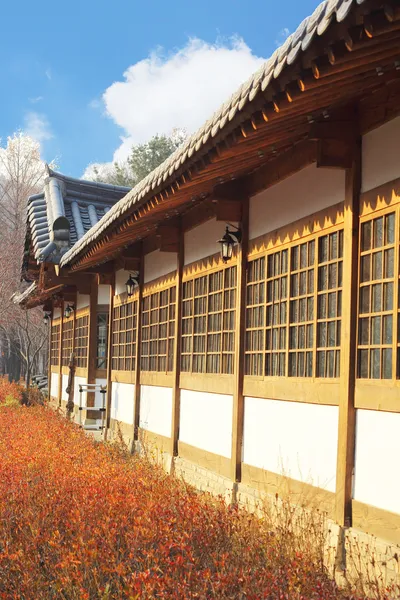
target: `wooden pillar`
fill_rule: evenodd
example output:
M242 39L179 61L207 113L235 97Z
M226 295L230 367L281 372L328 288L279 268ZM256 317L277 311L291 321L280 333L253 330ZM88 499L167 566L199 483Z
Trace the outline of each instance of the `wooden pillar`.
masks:
M172 407L171 440L171 456L178 456L178 451L179 430L180 418L180 372L181 350L181 331L182 291L182 277L184 262L184 235L181 224L180 224L177 260L176 293L175 318L174 353L173 384Z
M109 317L107 341L107 368L106 383L107 387L106 400L106 421L104 435L106 441L107 438L107 434L110 427L111 413L112 387L111 375L112 371L112 352L113 330L113 311L114 307L115 285L115 273L114 273L111 281L110 288L109 311Z
M139 283L138 296L137 325L136 344L135 367L135 378L134 401L134 405L133 426L134 430L132 450L134 452L134 442L138 439L140 415L140 368L141 346L141 332L142 310L142 302L144 279L144 263L143 244L141 250L139 272Z
M52 338L53 316L54 309L52 304L50 317L50 321L48 321L48 363L47 367L48 377L48 395L49 403L51 400L51 383L52 369L51 358Z
M248 253L249 225L249 199L245 198L242 202L242 217L241 221L242 241L238 249L237 277L236 313L235 336L235 362L234 369L235 383L233 399L232 445L231 460L231 479L235 482L241 482L242 449L243 441L244 417L244 404L243 387L244 365L245 332L246 302L246 272Z
M61 305L61 309L60 332L59 354L58 359L59 375L58 396L57 394L58 401L58 405L61 406L62 388L62 355L63 333L64 311L65 303L63 298Z
M361 138L354 143L352 167L346 170L345 179L344 224L342 313L341 332L340 380L339 415L337 464L336 481L336 521L343 526L351 526L352 483L354 468L355 438L355 417L354 398L356 374L357 289L358 285L358 274L357 270L359 241L359 203L361 179Z
M96 369L97 347L97 317L98 295L98 290L97 277L91 283L90 289L89 312L89 328L88 345L87 368L87 384L94 384L96 380ZM95 392L87 392L87 406L95 406ZM92 419L96 418L97 413L89 410L86 414L87 418Z

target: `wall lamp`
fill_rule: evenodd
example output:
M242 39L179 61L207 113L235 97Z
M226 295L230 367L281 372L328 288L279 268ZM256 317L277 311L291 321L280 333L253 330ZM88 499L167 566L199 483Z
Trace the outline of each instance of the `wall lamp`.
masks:
M75 309L74 305L72 304L68 304L65 309L64 312L64 317L68 319L73 313Z
M135 289L139 286L139 276L138 274L133 276L130 274L128 279L125 284L128 297L131 297L134 293Z
M47 326L49 324L50 320L50 313L46 312L44 312L43 317L43 323Z
M221 244L221 253L223 262L226 263L232 258L234 246L241 243L242 239L242 233L240 229L236 227L237 231L232 231L227 227L224 236L217 242Z

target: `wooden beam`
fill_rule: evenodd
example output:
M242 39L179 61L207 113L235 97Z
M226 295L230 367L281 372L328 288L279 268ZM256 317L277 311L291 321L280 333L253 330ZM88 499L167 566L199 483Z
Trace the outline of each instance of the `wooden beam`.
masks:
M234 482L241 482L242 451L244 427L244 398L243 391L244 369L245 328L246 324L246 277L248 250L249 228L249 199L245 198L242 202L242 217L241 221L242 241L238 252L237 275L236 317L235 332L235 349L234 368L235 384L233 398L232 444L231 459L231 477Z
M355 432L355 418L354 397L355 387L357 300L357 278L359 227L359 203L361 180L361 137L353 147L351 168L346 169L344 209L343 282L342 305L340 371L340 381L338 443L336 481L336 520L340 525L350 526L352 517L351 511L352 489L352 481L354 470Z
M107 387L106 400L106 420L104 436L105 440L107 440L108 431L110 427L111 417L112 384L111 378L112 368L112 363L113 319L114 300L115 292L115 272L110 283L109 312L108 332L107 339L107 373L106 377L107 381L106 383Z
M188 209L182 216L181 225L182 231L186 232L199 225L215 217L216 209L216 204L212 202L211 198L208 198Z
M333 139L351 141L356 139L358 132L354 120L344 121L338 121L324 120L326 121L311 123L309 137L310 140Z
M158 247L160 251L167 252L178 252L179 248L180 238L180 229L179 224L174 224L164 224L158 225L156 232L156 236L158 239Z
M268 188L311 164L316 162L317 158L317 143L312 141L305 141L296 145L291 149L275 159L270 161L251 175L245 178L246 185L245 187L247 195L250 197Z
M180 421L180 378L181 350L182 300L182 277L184 262L184 232L180 227L178 245L177 266L176 289L175 318L174 349L173 382L172 411L171 438L171 457L178 456L179 427Z
M60 331L60 335L59 354L58 359L59 373L59 377L58 396L57 394L59 408L61 406L62 388L62 353L63 335L64 313L64 301L62 298L61 305L61 310Z
M352 153L353 143L346 140L332 139L324 139L318 141L318 150L316 163L318 168L330 168L347 169L351 168L353 157Z
M139 433L140 411L140 400L141 394L140 387L140 375L141 367L140 363L141 353L141 335L142 313L142 303L144 279L144 254L143 243L142 247L141 260L139 271L138 307L137 314L137 332L135 362L135 381L134 396L133 435L132 452L135 450L134 445L138 438Z
M89 327L88 346L87 369L87 384L93 384L96 382L97 335L97 315L98 293L98 289L97 282L93 281L91 285L89 304ZM87 406L95 406L95 396L94 392L87 392ZM88 411L86 413L86 418L89 419L96 418L97 413Z
M242 215L242 204L239 200L218 199L214 202L216 202L216 217L217 221L230 222L228 221L240 222Z

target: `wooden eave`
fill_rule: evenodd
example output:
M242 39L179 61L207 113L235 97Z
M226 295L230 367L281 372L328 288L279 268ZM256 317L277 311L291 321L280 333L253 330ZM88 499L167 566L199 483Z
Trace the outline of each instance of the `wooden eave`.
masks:
M309 138L315 122L333 122L343 118L343 112L357 110L361 135L376 125L376 116L382 91L398 93L400 78L400 12L394 2L390 11L380 2L365 4L346 21L333 26L311 46L293 66L285 68L278 80L263 93L258 93L253 102L204 146L204 150L194 156L193 161L186 161L181 171L169 179L149 197L131 207L129 214L122 215L100 238L89 245L68 267L74 272L114 259L125 247L154 234L158 223L183 214L212 196L217 186L235 179L248 182L251 192L256 193L251 183L252 175L260 168L272 170L276 160L290 152L297 146L315 153L315 163L317 159L316 141ZM389 108L392 117L400 112L399 103L395 102Z

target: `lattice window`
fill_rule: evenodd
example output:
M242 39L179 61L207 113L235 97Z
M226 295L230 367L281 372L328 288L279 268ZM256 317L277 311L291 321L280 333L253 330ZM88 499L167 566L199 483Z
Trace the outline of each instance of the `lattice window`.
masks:
M343 230L319 238L318 265L317 334L317 353L316 376L321 377L339 377L340 373L341 320L343 273Z
M123 371L136 371L136 365L137 324L138 304L137 299L118 306L115 306L113 310L112 356L112 369Z
M77 367L82 368L87 368L88 356L89 325L89 315L87 314L76 318L75 327L75 349L76 361Z
M183 283L181 370L185 372L223 374L233 374L234 370L235 316L236 302L236 286L237 270L234 266L187 281Z
M339 377L341 300L343 243L342 232L336 231L268 253L249 262L247 276L246 329L245 354L245 374L253 376L308 377Z
M167 289L155 292L143 298L142 303L142 328L141 332L142 336L141 351L141 370L146 371L169 372L173 371L174 351L175 319L176 297L176 287L174 286Z
M71 354L73 351L73 343L74 325L74 321L72 316L68 320L63 323L62 356L62 366L68 366L69 364Z
M107 369L107 351L108 329L108 312L98 312L96 319L96 369Z
M53 323L51 329L51 340L50 355L50 359L51 365L59 365L59 361L60 339L60 326L61 328L60 322L56 323Z
M395 255L396 239L396 232L399 226L394 212L365 221L361 225L359 280L358 358L358 377L372 379L391 379L396 377L394 364L396 360L393 345L398 343L394 329L394 308L395 278L399 275L395 271L395 263L398 259Z

